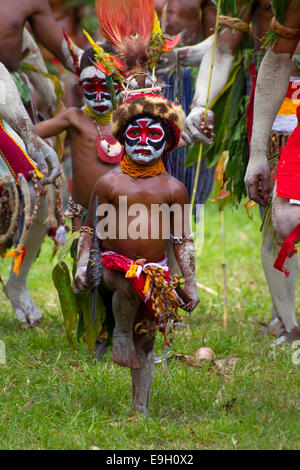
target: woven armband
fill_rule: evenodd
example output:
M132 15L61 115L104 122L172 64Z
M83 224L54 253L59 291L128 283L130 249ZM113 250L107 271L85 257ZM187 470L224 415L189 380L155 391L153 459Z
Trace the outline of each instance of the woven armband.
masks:
M241 19L236 17L232 17L223 15L219 15L219 23L230 28L244 33L249 31L250 27L248 23L247 23Z
M275 17L273 17L270 24L271 28L278 37L291 40L299 40L300 38L300 28L292 28L282 25L277 21Z
M93 228L92 228L88 226L81 226L80 229L80 233L84 233L82 232L89 233L91 235L93 235L94 231Z
M70 197L68 201L68 204L67 209L64 214L65 217L68 218L72 218L76 217L81 218L82 215L84 210L85 210L85 207L78 203L77 203Z
M190 234L190 235L186 237L187 236L180 237L176 237L172 235L170 236L170 240L172 244L181 244L187 241L193 241L193 234Z

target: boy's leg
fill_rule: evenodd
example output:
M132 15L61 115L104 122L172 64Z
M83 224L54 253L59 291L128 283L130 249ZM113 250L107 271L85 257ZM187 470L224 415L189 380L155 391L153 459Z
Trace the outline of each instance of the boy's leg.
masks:
M112 298L112 306L115 323L115 327L113 333L113 360L120 365L132 368L138 368L139 364L133 340L133 335L134 321L140 305L141 301L139 296L124 274L117 271L110 271L103 267L103 286L109 291L113 293Z
M137 410L144 414L148 414L148 406L149 398L154 376L154 348L155 336L153 335L134 333L134 343L137 356L140 367L137 369L131 369L132 381L132 392L133 400L132 407L134 413ZM155 322L151 319L150 315L145 306L141 304L135 321L135 325L145 320L149 323L149 327L150 329L155 327Z

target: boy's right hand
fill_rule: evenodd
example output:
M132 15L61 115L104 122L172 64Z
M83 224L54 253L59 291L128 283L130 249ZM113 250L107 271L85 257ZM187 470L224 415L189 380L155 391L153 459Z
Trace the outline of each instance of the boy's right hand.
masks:
M183 291L184 289L185 294L190 298L190 301L183 306L181 308L188 312L192 312L198 304L200 300L198 294L197 287L193 285L185 285Z
M83 292L88 289L86 278L86 275L87 267L85 266L81 267L78 267L76 272L73 284L73 292L77 294Z

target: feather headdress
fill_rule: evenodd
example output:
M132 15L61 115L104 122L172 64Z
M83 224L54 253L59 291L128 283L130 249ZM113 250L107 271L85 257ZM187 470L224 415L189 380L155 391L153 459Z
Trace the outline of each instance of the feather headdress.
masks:
M104 34L117 50L118 56L126 65L127 69L133 74L146 73L148 68L149 58L147 50L150 42L154 19L154 0L97 0L96 7L99 23Z
M157 63L163 50L169 50L177 44L180 39L180 34L174 38L170 38L162 34L158 18L154 8L154 0L97 0L96 7L99 23L104 35L114 46L121 61L124 63L131 74L142 74L153 70ZM143 80L137 80L140 86L143 86Z

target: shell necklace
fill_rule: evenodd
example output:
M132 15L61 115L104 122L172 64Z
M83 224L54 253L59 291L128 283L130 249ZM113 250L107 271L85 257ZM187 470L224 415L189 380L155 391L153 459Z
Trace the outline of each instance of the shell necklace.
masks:
M93 118L93 121L96 127L98 132L97 143L97 153L100 160L109 163L118 163L122 160L123 152L123 148L121 144L111 135L106 135L108 134L103 135L97 122Z

